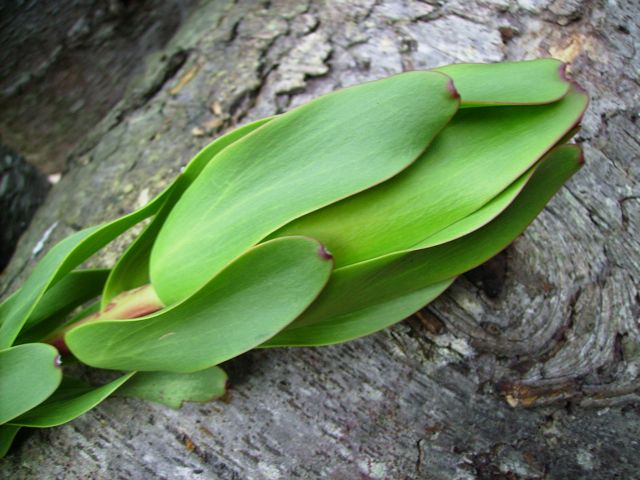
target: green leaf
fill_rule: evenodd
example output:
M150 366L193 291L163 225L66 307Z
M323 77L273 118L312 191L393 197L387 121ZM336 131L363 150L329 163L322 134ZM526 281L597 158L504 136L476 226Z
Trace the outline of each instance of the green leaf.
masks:
M333 253L338 268L396 252L420 248L425 240L439 231L463 219L489 202L528 170L573 127L583 113L587 102L586 96L574 90L560 101L549 105L470 109L460 111L415 164L392 179L371 189L298 219L274 233L269 238L293 235L307 235L318 239Z
M7 425L0 425L0 459L4 457L7 453L16 435L21 428L17 426Z
M413 250L427 248L442 244L457 239L474 231L485 225L496 217L501 213L516 199L535 171L538 165L536 164L499 194L473 213L455 222L425 239L414 247Z
M119 259L113 269L105 287L102 298L102 309L118 294L149 283L149 257L157 235L171 209L186 189L197 177L208 163L220 152L225 148L268 122L272 118L264 118L238 128L217 139L202 150L192 159L175 182L170 197L151 222Z
M539 59L530 61L508 62L489 64L456 64L440 67L433 69L451 76L461 97L462 106L537 104L551 103L558 100L568 93L570 84L567 80L564 72L565 66L561 61L554 59Z
M26 322L25 327L30 327L39 323L52 316L67 313L71 311L78 306L99 295L109 274L110 269L86 269L73 271L65 276L45 293L43 297Z
M39 262L20 290L6 301L0 305L0 348L5 348L11 346L23 327L23 325L42 299L44 293L73 269L126 230L142 220L156 213L166 200L173 186L169 186L162 194L140 209L111 222L82 230L64 239L53 247Z
M483 227L463 237L435 247L391 255L336 270L327 286L314 304L284 330L263 345L267 347L284 346L310 346L341 342L369 334L390 324L401 320L424 305L420 303L420 294L416 297L411 294L433 286L433 298L449 284L452 278L482 263L503 249L518 236L537 215L552 196L581 166L581 152L578 147L565 145L556 148L542 161L520 194L510 206L495 219Z
M66 316L77 307L98 296L101 292L109 273L109 269L89 269L70 272L46 292L28 319L16 343L30 343L36 341L40 341L66 321Z
M95 407L114 392L136 373L131 372L107 384L97 387L90 387L74 379L66 378L58 390L48 399L43 403L10 422L12 425L28 427L43 428L57 426L71 421Z
M100 310L100 301L96 299L96 301L88 305L72 316L60 327L73 324L81 320L85 319L89 316L99 312Z
M309 313L305 313L290 325L259 347L310 346L319 346L340 343L359 338L386 328L408 317L435 299L451 285L453 278L424 287L413 287L403 283L404 290L397 288L387 292L383 279L372 277L375 283L368 288L358 283L359 278L346 276L337 272L330 281L328 288L310 308Z
M171 304L190 295L232 260L270 233L291 220L388 179L412 163L457 110L458 102L447 89L449 78L436 72L410 72L381 80L352 87L321 97L274 119L221 152L202 172L173 208L153 247L150 264L151 280L163 302Z
M304 315L293 324L267 343L266 346L284 346L307 345L300 342L299 329L304 327L304 336L308 339L313 338L313 345L327 345L354 339L385 328L411 315L427 304L434 300L452 284L453 278L416 290L408 288L405 292L391 289L389 298L385 296L385 287L378 288L373 295L366 297L356 296L356 305L345 309L346 303L340 302L345 313L337 315L325 314L331 320L318 322L318 315ZM508 207L520 193L536 169L537 164L501 193L477 211L431 236L421 244L421 248L427 248L454 240L474 231L491 221ZM344 283L339 282L345 279L338 270L328 287L354 292L358 287L355 281L350 279ZM327 298L333 301L336 297L327 292ZM318 308L315 304L310 309ZM318 303L323 301L321 296Z
M7 317L2 315L2 311L8 311L13 308L15 308L15 306L20 300L22 293L22 288L18 288L18 289L8 296L0 305L0 327Z
M251 249L237 259L196 293L184 301L155 314L137 319L97 321L78 326L65 335L66 344L74 355L82 362L95 367L124 370L190 372L210 367L248 351L271 337L299 315L317 296L328 280L332 267L332 263L319 243L310 238L294 237L280 239L265 243Z
M35 407L49 397L56 389L60 383L62 376L61 368L58 363L58 352L54 347L40 343L31 343L0 350L0 425Z
M173 408L180 408L184 401L195 402L205 402L224 396L226 389L227 375L220 367L212 367L206 369L190 373L154 372L140 372L117 392L118 396L132 397L160 403Z

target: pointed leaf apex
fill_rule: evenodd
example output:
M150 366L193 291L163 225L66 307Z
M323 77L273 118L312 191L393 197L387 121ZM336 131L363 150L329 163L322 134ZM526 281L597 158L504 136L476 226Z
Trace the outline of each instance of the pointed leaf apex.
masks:
M460 98L460 94L457 90L452 79L451 78L448 82L447 87L449 91L451 94L452 98L459 100Z
M567 63L562 62L559 66L558 68L558 72L560 77L563 81L570 82L570 79L567 73Z
M318 254L322 259L327 260L333 260L333 256L329 250L327 249L325 245L321 244L320 245L318 249Z

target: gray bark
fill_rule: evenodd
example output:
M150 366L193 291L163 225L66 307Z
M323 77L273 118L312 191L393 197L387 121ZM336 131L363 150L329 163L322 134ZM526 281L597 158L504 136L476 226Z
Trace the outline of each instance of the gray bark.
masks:
M124 90L133 78L142 71L144 59L164 46L195 2L191 0L143 0L132 2L121 0L74 0L62 1L33 0L25 1L9 0L0 4L0 136L5 144L9 145L48 174L63 171L67 154L123 96Z
M357 0L351 1L284 1L262 2L204 2L166 46L165 59L150 63L144 82L136 86L145 102L136 104L125 98L90 136L92 140L71 157L73 167L56 187L25 236L1 284L6 292L16 287L33 265L32 247L55 221L47 246L75 230L128 212L162 189L199 148L234 125L284 110L336 88L402 71L461 61L494 61L552 56L571 62L571 74L593 95L578 141L585 147L587 164L511 247L485 266L459 279L450 290L414 317L388 330L348 344L316 349L285 349L251 352L227 364L232 386L226 401L190 405L178 411L131 400L113 399L68 425L31 434L4 462L0 474L4 478L210 478L214 479L343 478L461 478L640 478L639 438L640 430L640 352L638 279L640 275L640 179L638 114L640 58L639 5L635 0L613 2L577 0L490 0L426 2ZM110 264L131 235L92 263Z

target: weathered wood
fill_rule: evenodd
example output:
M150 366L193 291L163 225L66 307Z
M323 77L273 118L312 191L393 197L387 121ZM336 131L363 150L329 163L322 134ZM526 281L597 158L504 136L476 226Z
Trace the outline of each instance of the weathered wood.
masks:
M143 70L145 58L165 45L194 4L194 0L167 1L147 0L128 2L121 0L71 0L60 2L32 0L0 2L0 136L5 144L9 145L46 173L61 172L65 166L65 159L69 152L121 99L131 80Z
M249 353L228 364L232 387L227 401L185 406L180 412L131 400L113 399L69 425L32 434L3 462L0 478L203 478L226 479L326 478L639 478L640 376L639 294L640 172L638 165L640 41L637 1L492 0L428 2L358 0L350 1L208 2L190 17L166 48L166 58L182 61L174 76L167 75L169 62L150 64L154 86L142 106L116 108L92 136L96 143L72 157L74 166L57 186L27 233L1 284L6 291L15 287L33 265L31 248L54 222L59 222L46 246L75 230L129 211L157 192L201 146L232 125L283 110L339 87L401 71L459 61L488 61L554 56L571 62L571 73L594 98L578 139L585 147L587 163L519 240L496 259L465 277L419 315L379 334L344 345L314 349L284 349ZM93 264L112 262L126 238Z

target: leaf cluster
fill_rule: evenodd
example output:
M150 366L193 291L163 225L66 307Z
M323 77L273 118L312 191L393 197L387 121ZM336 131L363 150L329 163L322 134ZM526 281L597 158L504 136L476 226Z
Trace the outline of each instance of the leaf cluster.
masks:
M170 186L145 206L114 221L77 232L53 247L41 260L23 286L0 305L0 454L5 454L19 427L51 427L73 420L113 394L147 399L178 408L183 401L204 401L224 394L226 375L218 365L253 348L326 345L358 338L396 323L435 299L461 274L498 253L519 235L583 162L580 148L566 143L575 132L588 102L586 94L566 79L561 62L545 59L492 65L462 64L403 74L337 91L279 116L259 120L224 135L200 152ZM79 270L79 265L130 228L149 217L151 221L110 270ZM110 383L93 386L62 372L61 355L92 367L125 372Z

